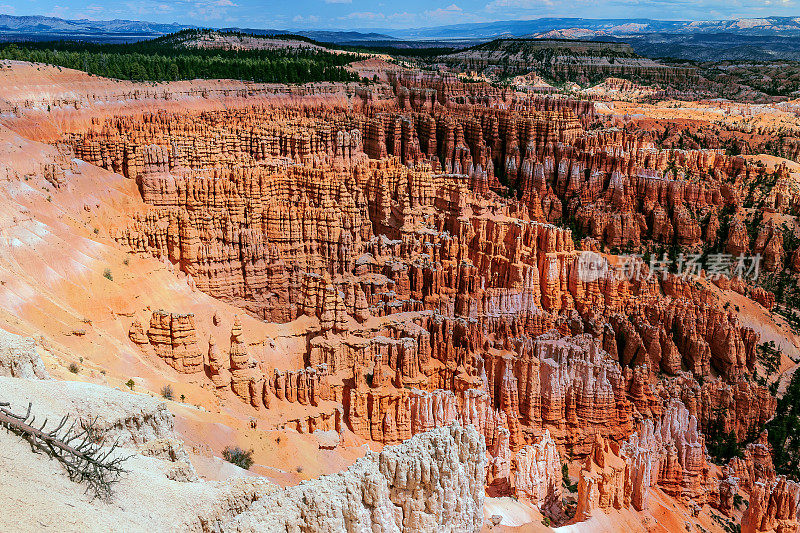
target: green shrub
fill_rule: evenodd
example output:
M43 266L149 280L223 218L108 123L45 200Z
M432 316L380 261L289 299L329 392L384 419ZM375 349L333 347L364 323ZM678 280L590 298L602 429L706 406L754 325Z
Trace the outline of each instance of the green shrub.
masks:
M246 451L237 446L232 447L226 447L223 451L223 456L225 460L242 468L248 471L254 462L252 458L253 450Z
M776 372L780 366L781 354L780 350L776 349L774 341L767 342L757 345L756 352L758 360L762 362L767 372L768 376Z
M744 499L739 493L735 494L733 498L734 506L737 510L741 508L744 503Z
M576 493L578 489L577 483L571 483L567 464L562 464L562 479L564 487L570 492Z
M734 432L725 432L718 420L709 422L706 432L706 446L713 461L717 464L726 464L734 457L743 457L743 452L744 444L738 442Z
M172 387L168 383L168 385L163 386L161 390L161 396L166 399L168 400L172 400L174 395Z
M769 441L773 448L774 462L776 473L796 478L800 477L800 372L795 372L783 396L778 401L775 417L765 425L768 432Z

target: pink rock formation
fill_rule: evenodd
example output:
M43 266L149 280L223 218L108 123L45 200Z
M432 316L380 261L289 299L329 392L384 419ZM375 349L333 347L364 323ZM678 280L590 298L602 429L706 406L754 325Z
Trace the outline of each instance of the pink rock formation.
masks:
M753 484L748 507L742 518L742 533L757 533L771 531L786 533L797 531L798 525L798 503L800 503L800 484L780 476L774 481L757 482Z
M162 311L155 311L152 315L146 338L156 354L177 371L185 373L194 373L202 371L203 365L203 355L197 341L193 314L175 314ZM138 322L134 322L129 335L133 342L142 345L145 339L141 326Z

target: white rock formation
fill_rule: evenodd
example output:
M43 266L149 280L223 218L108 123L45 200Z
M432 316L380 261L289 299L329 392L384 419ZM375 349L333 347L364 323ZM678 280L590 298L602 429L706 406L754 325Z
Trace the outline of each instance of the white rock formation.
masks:
M259 498L243 512L232 518L209 525L212 530L232 531L343 532L456 532L479 531L483 520L485 451L484 439L471 427L464 428L454 424L418 435L400 445L388 447L378 454L370 453L344 472L326 476Z
M36 347L34 339L13 334L0 329L0 376L24 378L32 378L47 379L49 376L40 357L36 351Z
M627 462L630 472L632 505L639 510L643 510L647 504L647 488L658 485L667 492L676 496L687 496L696 500L705 492L703 470L707 468L704 447L704 439L699 431L696 417L690 414L682 402L673 398L664 412L662 419L655 422L651 419L644 420L637 431L621 446L620 454Z
M562 493L562 473L561 460L556 445L547 429L541 438L536 444L523 446L516 454L512 461L512 471L514 471L514 488L517 498L523 498L529 500L548 516L559 513Z

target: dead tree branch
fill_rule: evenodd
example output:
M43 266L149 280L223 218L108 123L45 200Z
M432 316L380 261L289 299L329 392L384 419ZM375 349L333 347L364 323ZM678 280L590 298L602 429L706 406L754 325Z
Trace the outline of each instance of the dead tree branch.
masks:
M112 495L111 487L125 471L120 465L130 457L113 454L117 449L116 443L107 448L103 448L96 418L80 424L73 420L70 424L69 416L64 416L55 428L47 430L48 419L39 426L34 426L35 418L31 413L31 403L24 415L15 414L10 409L10 404L0 402L0 425L26 440L30 445L34 453L43 452L63 465L72 481L87 483L86 491L97 497L107 499Z

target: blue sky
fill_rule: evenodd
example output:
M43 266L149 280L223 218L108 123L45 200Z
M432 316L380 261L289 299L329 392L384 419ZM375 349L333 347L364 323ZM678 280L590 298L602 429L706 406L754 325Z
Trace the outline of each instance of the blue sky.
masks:
M646 18L674 20L709 20L748 17L783 16L800 16L800 0L765 0L753 1L731 0L492 0L303 0L13 0L0 0L0 13L16 15L45 15L73 19L85 18L99 20L118 18L159 22L174 22L215 27L235 26L240 27L285 29L319 29L410 28L462 23L550 17L619 18Z

